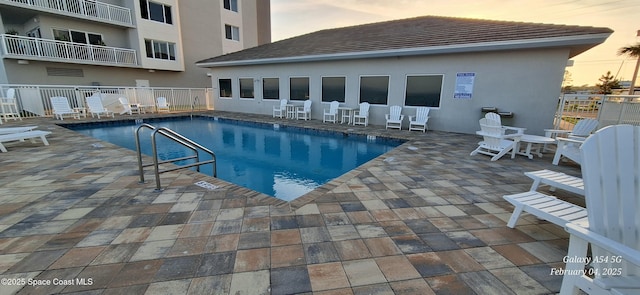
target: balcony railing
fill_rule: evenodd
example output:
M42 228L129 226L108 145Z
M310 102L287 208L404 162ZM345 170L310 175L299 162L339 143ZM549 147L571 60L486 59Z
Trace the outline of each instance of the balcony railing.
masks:
M93 0L0 0L0 3L16 4L21 7L26 7L31 6L46 11L64 12L78 15L93 19L97 19L110 22L124 24L129 26L133 25L130 8L128 8L100 2Z
M3 55L17 58L45 60L50 61L73 62L99 64L138 66L137 62L136 51L131 49L110 47L45 39L19 36L2 34L0 39Z

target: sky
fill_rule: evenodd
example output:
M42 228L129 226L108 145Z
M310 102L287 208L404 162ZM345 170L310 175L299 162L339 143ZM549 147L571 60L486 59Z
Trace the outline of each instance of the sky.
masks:
M630 81L637 60L623 55L618 55L618 51L621 47L630 46L640 42L638 35L640 28L640 0L634 0L446 0L271 0L272 42L326 29L429 15L540 23L564 25L574 25L611 28L615 32L603 43L573 58L574 65L566 68L571 73L572 86L595 85L600 77L610 71L615 78L624 81Z

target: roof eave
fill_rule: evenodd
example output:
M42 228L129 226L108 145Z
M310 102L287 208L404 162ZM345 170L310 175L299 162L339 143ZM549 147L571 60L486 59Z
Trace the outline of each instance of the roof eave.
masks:
M356 52L329 54L297 56L277 58L253 59L229 61L196 63L197 66L205 68L271 64L280 63L290 63L358 59L430 55L460 53L486 51L513 50L520 49L545 48L554 47L569 47L582 46L583 49L585 45L590 48L602 43L612 34L610 33L596 34L530 39L463 44L411 48L373 51ZM578 52L571 52L570 58L586 50L585 49Z

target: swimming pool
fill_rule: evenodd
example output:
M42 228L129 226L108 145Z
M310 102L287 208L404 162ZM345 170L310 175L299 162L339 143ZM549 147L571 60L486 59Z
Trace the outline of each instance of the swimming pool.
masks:
M218 178L286 201L290 201L400 145L403 141L392 139L375 138L359 135L346 135L342 133L306 129L300 128L205 117L182 117L162 119L147 119L143 121L157 127L167 127L214 151L216 155ZM130 149L135 150L135 131L141 122L130 121L89 124L76 124L65 126L77 132ZM163 160L191 155L189 150L165 138L158 137L158 157ZM150 135L151 130L142 129L140 134L142 153L152 155ZM208 175L212 175L212 165L203 165L199 171ZM207 155L203 153L200 159L207 159Z

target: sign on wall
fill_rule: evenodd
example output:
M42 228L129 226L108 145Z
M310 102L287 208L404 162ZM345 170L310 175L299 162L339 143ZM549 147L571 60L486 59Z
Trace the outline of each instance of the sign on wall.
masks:
M470 99L472 98L474 82L475 77L475 73L456 73L456 81L454 93L454 99Z

